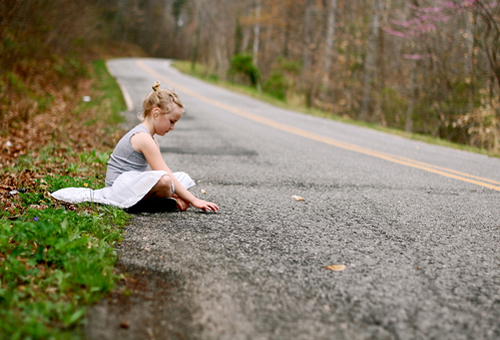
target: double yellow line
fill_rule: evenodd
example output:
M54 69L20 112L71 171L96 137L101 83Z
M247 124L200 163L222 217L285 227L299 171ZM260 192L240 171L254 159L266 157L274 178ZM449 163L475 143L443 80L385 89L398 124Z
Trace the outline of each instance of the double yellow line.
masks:
M141 61L137 61L137 65L147 73L183 92L210 104L253 121L290 133L340 148L383 159L395 163L419 169L436 174L488 188L493 190L500 191L500 182L480 177L449 169L386 153L374 150L338 140L317 134L272 120L261 116L238 109L237 107L231 106L204 96L170 80L148 67Z

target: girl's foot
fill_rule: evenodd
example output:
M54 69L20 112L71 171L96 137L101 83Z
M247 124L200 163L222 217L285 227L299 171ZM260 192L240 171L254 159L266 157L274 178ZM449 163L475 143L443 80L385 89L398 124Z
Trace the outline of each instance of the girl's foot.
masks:
M177 209L178 209L182 211L188 210L186 209L189 208L190 204L175 194L172 196L177 202Z

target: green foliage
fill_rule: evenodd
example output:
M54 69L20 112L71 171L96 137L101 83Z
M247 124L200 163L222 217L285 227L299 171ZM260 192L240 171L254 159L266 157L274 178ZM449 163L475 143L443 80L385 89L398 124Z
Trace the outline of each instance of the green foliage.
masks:
M75 80L81 77L89 77L89 72L87 66L81 61L73 57L67 57L62 59L55 58L54 69L59 78L64 79L73 79Z
M23 92L28 91L28 89L24 84L22 79L12 72L7 72L7 80L9 84L11 90L12 90L19 93Z
M278 99L284 101L286 100L287 91L292 87L294 82L293 80L300 72L301 66L298 62L290 61L280 57L269 78L267 78L263 86L263 91Z
M125 121L124 117L121 113L126 110L126 106L120 88L108 72L105 62L102 60L92 62L94 76L97 80L94 90L98 97L92 97L89 102L84 102L82 101L75 111L75 114L78 115L91 109L95 109L104 114L96 115L82 124L88 126L93 126L99 123L105 123L111 127L115 127Z
M0 339L81 339L86 306L97 301L110 291L118 278L114 268L116 257L113 247L121 238L121 229L129 220L130 216L121 209L87 203L77 205L63 205L50 197L49 193L64 187L80 187L99 188L103 186L103 170L111 152L101 144L97 150L82 150L77 143L68 145L48 139L48 143L27 151L25 155L15 158L15 165L0 169L0 174L9 177L24 177L24 181L16 182L27 188L16 187L20 192L1 202L0 209ZM102 94L103 100L98 96L92 101L78 108L86 118L86 111L99 113L105 121L112 111L117 117L124 105L117 85L107 72L103 61L94 64L97 76L95 93ZM111 118L109 128L117 130L116 123L121 120ZM80 64L70 62L69 67L76 71ZM7 204L16 204L6 209ZM70 115L75 112L63 112Z
M102 92L102 96L99 100L101 104L99 105L104 105L108 107L110 113L106 118L106 123L115 126L124 122L125 122L125 118L121 114L126 108L122 93L118 85L114 79L109 73L104 60L96 60L92 64L97 82L98 90Z
M256 66L254 65L252 56L247 53L241 53L233 56L230 67L228 71L228 76L234 80L235 75L242 75L248 79L253 86L257 86L257 85L260 80L260 73Z
M23 192L19 193L19 195L24 206L29 207L30 205L34 205L48 203L48 201L44 199L44 193L42 192L32 192L28 191L23 193Z
M388 126L400 128L404 128L404 123L403 119L405 115L407 105L406 98L402 97L400 93L395 88L389 87L385 87L380 91L379 95L379 99L381 102L381 108Z
M288 60L282 57L278 57L278 68L287 74L293 76L297 76L299 75L302 68L302 64L297 61L292 60Z
M361 71L362 70L364 65L363 62L364 54L360 54L362 55L353 55L353 56L349 65L348 66L349 71L350 71L353 73L357 71Z
M266 92L280 100L285 101L286 97L286 92L288 88L287 82L283 74L277 70L274 70L270 77L266 81L264 84L263 89Z
M216 74L209 74L207 78L207 79L212 82L216 82L220 79L219 78Z
M481 104L476 100L481 97L478 93L474 93L474 90L481 87L472 86L461 79L453 82L449 81L442 81L438 83L434 82L429 90L422 94L416 104L416 112L420 112L420 115L415 115L414 122L415 131L426 134L430 133L453 142L464 144L468 143L469 137L467 133L467 127L456 123L457 121L469 111L471 107L475 107Z
M116 242L121 240L120 228L128 222L130 216L121 209L91 204L81 204L82 209L71 211L54 205L53 201L45 197L45 193L69 186L99 186L102 180L91 178L84 179L68 176L52 175L36 181L35 186L36 190L19 194L23 204L39 207L26 209L24 213L13 221L6 219L10 216L3 211L0 215L0 283L0 339L43 339L47 338L62 339L80 338L78 334L85 312L84 306L95 302L104 294L110 291L118 278L114 271L114 265L116 258L113 247ZM91 153L81 153L80 158L84 160L98 160L103 153ZM40 210L42 204L45 208Z
M85 178L76 177L68 175L48 175L42 180L37 180L37 184L45 186L47 191L51 192L67 187L80 187L99 188L102 184L102 180L98 178L86 176Z
M107 207L97 207L93 213L67 211L63 208L50 207L44 210L29 209L18 221L0 220L0 298L0 338L70 338L74 336L71 331L82 322L85 311L83 305L93 303L112 288L117 279L113 271L116 255L113 250L112 245L121 238L119 228L111 223L113 215L122 225L126 221L125 212Z
M80 154L79 157L81 161L81 162L88 163L95 163L106 164L110 156L110 152L101 152L95 150L95 149L88 152L85 151Z
M223 87L258 99L289 110L293 110L320 117L340 121L347 124L352 124L378 130L384 132L427 143L479 153L498 157L498 153L488 152L479 148L456 144L445 140L434 137L432 133L409 133L400 129L404 126L397 128L393 128L391 123L385 126L350 119L346 117L336 115L328 114L321 110L308 108L296 104L285 101L279 100L265 92L257 92L255 88L241 85L236 85L219 79L216 84ZM393 115L397 114L398 110L402 108L406 111L406 106L405 97L400 94L397 90L387 87L383 92L382 100L384 101L383 106L393 109ZM191 70L191 62L178 60L173 66L182 72L208 81L207 76L210 71L205 64L196 64L195 70ZM421 112L432 112L428 105L424 106L419 106L420 101L415 104L414 116L416 120L420 119L424 116ZM399 122L394 116L395 125L404 123L400 118ZM432 121L429 125L436 126L436 121ZM300 70L300 67L294 67L290 70ZM390 103L393 98L396 102ZM292 61L290 65L294 65Z

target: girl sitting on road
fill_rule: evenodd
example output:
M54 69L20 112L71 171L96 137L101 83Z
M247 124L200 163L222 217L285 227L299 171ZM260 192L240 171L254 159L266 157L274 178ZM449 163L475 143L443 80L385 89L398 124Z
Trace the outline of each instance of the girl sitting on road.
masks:
M121 138L109 159L105 182L107 187L97 190L93 190L89 188L65 188L52 193L53 197L70 203L93 202L111 205L126 209L130 212L159 212L172 210L177 208L183 211L191 206L201 209L206 212L210 211L215 212L220 209L216 204L199 199L186 190L195 184L187 174L180 172L172 173L162 157L158 142L154 135L163 136L174 128L184 112L182 103L174 92L164 89L160 89L160 82L156 82L153 86L153 91L146 96L143 102L143 122L137 125ZM152 170L147 172L148 164Z
M191 205L202 210L215 212L219 209L217 205L197 198L188 191L185 186L191 187L194 183L186 173L172 173L162 157L156 135L163 136L174 128L175 124L180 120L184 111L182 103L176 93L166 89L160 89L160 82L156 82L153 86L153 91L146 96L143 102L143 122L132 129L118 142L108 162L106 178L106 187L112 187L115 181L123 177L128 183L145 182L141 185L151 186L143 198L129 210L142 211L156 211L169 210L176 207L184 211ZM146 171L148 164L153 171Z

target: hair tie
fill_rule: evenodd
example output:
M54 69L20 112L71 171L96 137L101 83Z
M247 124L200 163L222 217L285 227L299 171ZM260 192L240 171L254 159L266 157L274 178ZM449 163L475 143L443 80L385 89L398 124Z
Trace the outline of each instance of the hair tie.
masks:
M159 81L156 81L154 85L152 87L153 91L157 92L161 84Z

